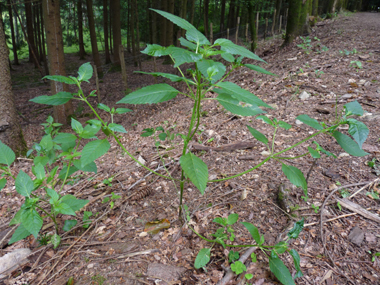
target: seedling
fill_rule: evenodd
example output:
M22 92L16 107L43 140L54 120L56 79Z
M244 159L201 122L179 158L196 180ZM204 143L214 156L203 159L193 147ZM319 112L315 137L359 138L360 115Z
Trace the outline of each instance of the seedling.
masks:
M350 63L350 67L353 67L358 69L362 69L362 63L359 61L351 61Z
M320 78L321 76L322 74L323 76L324 72L320 70L315 70L315 74L317 78Z

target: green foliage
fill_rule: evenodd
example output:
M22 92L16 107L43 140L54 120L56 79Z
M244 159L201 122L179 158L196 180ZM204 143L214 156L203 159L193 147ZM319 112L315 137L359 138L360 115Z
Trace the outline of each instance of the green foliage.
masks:
M110 114L111 122L105 122L87 100L88 96L96 96L94 91L85 97L80 84L89 80L93 72L90 64L85 64L80 67L78 77L49 77L49 79L64 82L74 82L78 88L78 93L60 93L50 96L39 96L32 101L50 105L64 104L71 99L79 100L87 104L98 119L90 120L84 128L79 122L72 118L72 127L76 134L75 136L52 131L58 126L49 125L50 130L33 149L37 154L34 171L37 181L33 181L24 173L20 172L16 189L21 194L27 197L25 206L16 215L13 224L21 223L25 217L33 222L33 226L21 224L14 234L20 239L31 233L37 235L42 222L35 206L39 200L32 193L36 188L46 184L46 192L52 208L52 216L61 213L74 215L85 203L70 195L60 197L60 191L55 191L57 168L47 171L46 165L63 159L64 165L58 176L63 186L76 170L96 171L95 160L107 152L110 147L108 138L113 138L126 154L146 169L162 177L173 181L179 180L180 190L179 212L185 211L186 220L190 219L189 210L182 205L182 200L185 183L190 182L203 194L207 187L207 183L228 180L245 174L261 166L271 160L281 164L284 175L295 185L302 188L307 199L307 182L301 170L293 166L283 163L284 160L298 158L309 154L316 159L320 158L320 153L335 157L335 155L325 150L314 140L315 148L308 146L306 154L295 157L282 157L284 153L306 142L319 135L326 134L334 137L344 150L353 155L360 156L367 154L360 148L368 135L367 127L353 118L352 115L362 115L363 111L359 103L353 102L345 105L345 111L331 127L305 115L301 115L296 118L317 131L291 146L279 151L275 150L276 135L278 131L284 132L290 129L291 125L274 117L260 115L255 117L274 128L271 140L252 126L247 126L252 136L267 146L269 153L267 157L257 165L243 172L225 178L208 181L208 165L189 149L189 144L200 130L202 115L202 101L216 99L210 95L213 91L218 94L216 100L229 112L244 116L255 116L266 112L264 108L272 107L250 92L231 82L225 81L229 74L241 68L247 68L258 72L273 75L258 65L242 63L247 60L264 61L250 51L226 39L218 39L212 46L205 36L187 21L163 11L154 10L186 31L186 39L181 38L180 42L183 48L170 46L166 48L156 44L147 46L143 53L153 56L169 56L181 76L155 72L150 75L163 77L175 82L181 82L187 86L187 92L181 92L169 85L163 83L145 87L130 93L120 100L117 104L148 104L165 102L174 98L179 94L185 95L194 102L186 134L176 134L169 132L161 126L144 128L142 137L153 136L157 147L160 141L168 140L172 141L178 135L183 139L182 155L179 160L181 168L181 178L175 180L167 170L167 176L156 172L144 165L128 151L119 139L118 133L126 133L124 127L113 122L113 115L131 112L126 108L112 108L103 104L96 106L101 110ZM272 246L264 246L264 235L260 235L258 229L250 223L242 222L255 241L255 245L265 253L271 251L268 257L271 270L283 284L295 284L290 274L278 255L287 252L292 256L297 272L296 276L302 276L299 266L299 255L289 248L286 240ZM213 220L221 226L211 236L216 239L210 240L195 232L200 237L212 243L227 247L241 247L230 243L235 240L235 231L232 226L238 221L238 214L231 214L226 218L218 217ZM195 260L195 268L204 268L210 260L211 248L202 248ZM303 219L288 233L288 239L297 238L303 227ZM84 212L83 219L85 229L90 225L92 212ZM336 130L340 125L349 125L348 133L352 138ZM237 260L233 265L235 272L244 272L243 266ZM309 49L311 45L311 38L301 38L304 42L302 48ZM187 72L180 68L183 63L190 63L193 67ZM79 142L84 139L90 139L80 152L78 149ZM100 140L95 137L100 129L108 137ZM10 156L5 162L4 171L10 173L8 164L13 162ZM220 55L227 63L218 62L216 55ZM69 229L74 224L69 221L64 229ZM113 195L106 202L118 199L117 195ZM235 253L231 253L231 258L236 259ZM256 260L254 253L251 259ZM186 79L185 74L191 77Z

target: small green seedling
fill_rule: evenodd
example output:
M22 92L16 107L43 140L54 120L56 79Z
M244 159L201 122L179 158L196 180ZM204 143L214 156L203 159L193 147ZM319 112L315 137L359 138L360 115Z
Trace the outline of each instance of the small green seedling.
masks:
M316 69L318 70L315 70L315 74L317 78L320 78L322 74L323 76L324 72L320 70Z
M102 202L102 203L106 203L110 201L110 208L113 209L114 205L114 203L116 200L121 198L121 196L114 194L114 191L113 193L112 191L111 196L107 197L104 198Z
M351 61L350 63L350 67L353 67L358 69L362 69L363 67L362 68L362 63L359 61Z

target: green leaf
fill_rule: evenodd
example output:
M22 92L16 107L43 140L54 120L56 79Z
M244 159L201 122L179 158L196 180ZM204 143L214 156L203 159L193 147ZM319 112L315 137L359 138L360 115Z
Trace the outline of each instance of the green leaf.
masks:
M282 170L285 175L289 180L291 183L298 187L301 187L304 191L305 195L307 195L307 183L305 178L302 172L297 168L293 166L284 164L282 162Z
M115 110L115 114L122 114L130 112L134 111L133 110L126 108L118 108Z
M67 204L74 212L78 211L86 205L89 201L90 200L86 200L78 199L74 196L69 194L64 196L59 200L62 203Z
M38 164L34 166L33 165L32 170L33 174L35 175L37 179L44 179L46 174L45 175L45 170L43 165L42 164Z
M291 249L289 252L289 253L293 258L293 260L295 268L297 271L294 277L294 279L298 278L303 276L303 274L300 267L300 257L298 253L295 249Z
M248 104L244 106L241 105L238 99L234 98L233 95L228 94L226 93L222 93L222 91L218 91L216 89L217 93L221 92L220 93L216 99L224 108L234 114L236 114L242 116L253 116L262 113L266 113L256 105L252 105Z
M366 125L362 122L358 121L354 119L347 119L348 125L349 123L349 128L348 132L354 139L358 144L359 148L362 148L362 145L368 137L369 131Z
M161 141L165 141L166 137L167 139L167 134L165 133L160 133L158 136Z
M25 228L21 223L15 231L10 240L8 244L10 244L9 245L21 240L31 235L31 233L27 230Z
M82 165L82 160L80 159L78 160L74 160L73 163L76 168L86 172L94 172L96 175L97 171L97 167L95 162L91 162L85 165Z
M82 151L82 158L81 156L82 165L86 165L94 161L98 158L105 154L109 149L110 145L107 139L102 139L104 140L99 140L91 141L85 145Z
M97 108L98 108L107 112L110 112L110 108L104 104L103 103L99 103L97 106Z
M48 188L46 190L47 195L52 198L52 201L53 203L50 204L54 204L54 202L58 201L58 200L60 197L60 196L55 190Z
M54 236L53 234L50 240L53 245L53 248L56 249L59 245L61 241L61 237L57 234L55 232Z
M38 234L43 224L43 220L42 218L34 208L30 208L23 212L21 218L21 223L25 228L28 232L30 232L36 239L38 236Z
M221 38L222 39L217 39L214 43L215 46L219 45L223 51L235 55L240 55L247 58L253 59L259 61L266 62L252 52L241 46L235 44L231 41L227 39Z
M288 269L284 264L273 251L269 257L269 263L270 269L271 271L282 284L291 285L295 285L294 281Z
M195 268L198 269L205 267L210 260L211 249L209 248L202 248L199 252L195 260L194 265Z
M68 166L64 166L60 172L59 173L58 178L62 180L66 177L67 167ZM79 170L77 167L73 166L71 166L67 175L67 177L69 177L74 173Z
M274 126L275 125L273 121L266 116L265 115L262 115L258 116L255 118L261 120L267 124L272 125L270 126Z
M229 62L233 62L235 61L235 57L231 54L227 52L226 52L222 54L221 53L221 57L225 60Z
M351 115L355 115L362 116L364 112L361 106L357 101L353 101L353 102L348 103L344 105L345 110L345 114L346 116Z
M15 187L17 192L21 195L25 197L30 197L30 195L32 192L34 188L34 185L32 179L28 176L30 175L26 174L23 170L20 170L20 171L16 178L15 183Z
M320 158L321 157L318 151L315 150L309 146L308 145L308 150L312 157L316 159Z
M221 88L226 92L230 94L234 97L240 101L248 103L254 105L266 107L272 109L274 109L271 107L256 96L250 92L231 82L219 82L215 85Z
M88 80L92 77L93 73L93 68L90 63L85 63L79 67L78 74L78 81L84 81L89 82Z
M217 223L223 226L226 226L227 224L227 220L226 218L218 217L216 218L214 218L213 222Z
M147 104L158 103L170 100L176 97L179 91L167 84L161 83L162 84L157 84L145 87L131 93L126 96L121 100L116 103L121 105L121 103L128 104Z
M5 186L7 182L6 178L2 178L1 180L0 178L0 190L2 190Z
M148 137L154 134L155 132L153 128L146 128L145 130L144 128L142 135L141 133L141 137Z
M168 55L167 50L166 52L166 47L163 47L157 44L148 44L146 48L142 51L140 52L151 56L159 57Z
M10 147L0 141L0 164L5 164L9 166L14 162L15 158L15 154Z
M51 105L53 106L62 105L66 103L71 99L73 98L73 94L72 94L69 92L61 91L63 92L58 92L57 94L49 96L45 95L33 98L34 99L28 100L30 101L41 104Z
M313 141L314 145L315 143L317 147L316 150L321 152L327 155L327 156L331 156L335 158L337 158L336 155L335 155L332 153L327 151L323 148L315 141Z
M255 253L253 252L251 255L252 262L255 263L257 262L257 257Z
M337 141L342 148L348 153L354 156L358 156L359 157L364 156L369 154L367 153L361 149L360 148L358 144L349 137L346 135L338 131L334 131L332 135Z
M278 122L279 127L283 128L287 130L289 130L292 126L289 124L281 120Z
M66 232L70 230L75 226L77 225L77 220L65 220L64 225L62 229Z
M245 274L245 278L248 280L249 280L253 278L253 274L252 274L248 273L250 274Z
M304 114L303 115L299 115L296 119L304 123L309 126L314 128L318 130L322 130L323 128L319 123L318 121L314 119L309 117L308 115Z
M74 131L78 134L80 135L83 131L83 127L81 123L73 118L71 118L71 126Z
M261 245L261 239L259 231L257 227L256 227L252 224L248 222L241 222L246 228L248 230L252 237L255 241L257 245Z
M185 78L172 74L168 73L154 72L148 72L136 71L136 73L149 74L147 75L160 76L166 78L172 81L173 82L180 82L182 81L187 82L190 84L195 84L194 82Z
M288 246L288 245L286 241L281 241L275 245L274 248L274 249L277 254L281 254L285 252L287 250Z
M118 124L112 123L111 122L108 126L109 129L115 132L123 133L127 133L127 132L123 126Z
M201 59L203 60L198 61L197 64L198 69L200 70L202 74L205 78L209 78L208 71L209 68L214 67L216 68L216 73L214 73L211 77L211 82L213 83L221 79L224 75L226 71L226 68L222 63L211 60Z
M210 43L205 36L201 33L192 25L187 21L179 17L166 12L154 9L151 9L169 20L181 28L185 30L186 30L186 36L188 40L198 43L202 45L210 45Z
M181 45L190 49L191 50L195 51L197 49L197 45L187 40L182 37L179 40Z
M53 141L59 144L67 143L70 142L70 143L74 142L74 146L77 138L74 134L68 133L58 133L53 139Z
M236 213L232 213L234 214L230 214L227 219L227 225L232 225L236 223L239 217L240 216Z
M88 219L93 215L91 211L84 211L83 218L83 228L88 228L91 223L92 222Z
M172 56L175 62L174 66L172 67L176 68L181 65L185 63L193 63L199 61L202 57L202 55L181 48L171 46L167 48L167 52Z
M46 135L42 138L42 139L40 143L40 146L44 148L44 150L48 152L49 151L53 148L53 142L52 138L50 134Z
M101 126L96 124L87 124L84 128L81 134L80 133L80 137L85 139L96 138L95 136L101 128Z
M44 166L47 166L45 165L49 162L49 158L45 156L38 156L34 158L33 161L33 162L35 165L40 164Z
M296 239L298 237L304 226L304 218L302 218L302 219L296 222L291 230L287 234L289 238Z
M260 73L276 76L276 75L270 72L259 66L250 64L244 64L244 66L252 70L256 71Z
M65 215L69 215L76 216L75 211L73 211L71 207L65 203L60 202L62 201L57 201L53 206L55 212L58 213Z
M248 128L250 132L253 136L254 137L259 141L265 144L266 145L268 145L268 140L265 135L253 128L247 125Z
M236 261L235 263L231 264L231 269L234 273L238 275L242 273L247 270L247 269L245 265L245 264L240 261Z
M192 182L198 189L201 193L203 196L204 191L205 191L208 179L208 168L206 164L199 158L190 152L181 157L180 160L180 164L187 177L189 177Z
M60 82L68 84L77 84L73 80L65 76L59 75L48 75L42 78L44 79L48 79L54 81Z

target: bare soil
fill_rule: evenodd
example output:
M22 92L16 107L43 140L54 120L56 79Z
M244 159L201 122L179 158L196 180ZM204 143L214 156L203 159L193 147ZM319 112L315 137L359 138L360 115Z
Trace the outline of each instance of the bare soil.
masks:
M366 192L377 191L379 182L367 185L378 177L366 163L374 158L380 159L380 126L375 114L380 114L380 13L359 13L319 22L310 35L313 46L309 54L296 45L303 41L299 38L291 45L281 49L282 39L276 38L260 43L257 54L268 63L264 68L278 75L274 77L242 69L231 74L229 80L250 91L275 108L267 113L294 126L289 131L279 130L276 136L275 147L278 151L298 142L312 133L314 129L296 122L297 115L304 114L328 124L334 121L346 103L357 100L369 114L363 120L371 132L362 148L370 154L364 157L347 156L332 137L326 136L317 137L316 141L325 149L337 155L336 159L325 156L317 162L309 175L309 202L302 201L302 191L296 188L291 194L294 205L299 204L300 210L293 212L297 220L304 216L306 226L292 246L300 253L303 277L296 279L296 284L380 284L380 258L371 261L371 253L380 252L380 224L344 207L338 208L335 198L342 198L338 191L326 202L328 195L339 185L359 185L344 187L350 194L354 193L363 186L369 185L350 200L376 215L380 213L379 200L371 199ZM122 153L114 141L110 141L111 149L106 155L97 160L98 174L80 174L73 185L67 185L63 191L91 201L85 210L95 213L93 225L87 230L79 226L67 234L63 234L62 245L54 251L51 245L39 247L36 240L29 238L10 246L5 245L9 237L3 241L3 254L22 247L29 247L34 252L28 264L14 273L4 284L13 284L21 278L33 284L216 284L223 276L228 265L225 251L219 246L213 246L211 260L206 269L195 270L193 264L198 251L211 245L198 237L178 219L178 193L172 183L151 175ZM198 232L209 237L218 228L212 219L239 213L239 220L253 223L265 237L266 243L272 245L278 242L282 234L295 220L278 205L277 193L279 185L286 181L279 163L272 161L256 170L229 181L210 184L203 196L191 184L185 187L184 200L192 215L192 224ZM266 147L251 137L246 125L252 126L269 137L274 131L259 120L249 117L233 116L213 100L203 102L201 132L195 136L192 150L208 164L210 179L222 178L253 167L265 158L261 153ZM162 165L151 137L145 138L140 136L144 128L162 126L176 133L183 133L188 125L192 101L181 95L170 101L156 105L125 106L134 111L114 118L129 132L120 138L128 150L146 161L146 165L154 169ZM28 148L41 139L43 134L41 124L53 110L28 101L34 97L49 93L49 86L35 80L39 73L28 63L24 63L12 72L15 98ZM105 68L105 75L100 84L101 101L111 107L124 96L121 74ZM9 222L23 201L10 184L0 194L1 233L7 231ZM247 272L254 274L250 284L279 284L269 270L268 260L261 251L256 251L258 258L257 263L247 262ZM182 143L178 137L159 150L166 163L173 161L167 168L176 179L180 174L177 166ZM154 83L152 76L132 73L137 68L128 66L128 86L133 90ZM154 235L145 234L145 223L164 219L170 221L170 227ZM306 176L314 160L309 155L286 163L300 168ZM234 244L246 244L253 241L240 223L236 228ZM90 60L81 61L69 54L66 58L68 73L74 75L81 64ZM12 168L15 174L21 169L31 175L31 161L20 157ZM84 123L92 116L87 108L82 109L75 101L77 119ZM101 200L112 192L121 196L113 209ZM219 151L218 147L241 142L249 144L249 148ZM304 154L310 144L306 143L288 152L288 157ZM325 200L324 219L338 218L324 224L322 233L320 229L320 209ZM158 60L158 72L177 72L169 65L164 65ZM283 254L282 259L292 273L296 273L291 258ZM145 61L142 65L143 71L154 71L153 61ZM96 88L93 80L83 86L86 93ZM241 277L235 277L227 284L246 284ZM355 245L352 241L352 232L355 227L359 237ZM304 90L311 96L303 101L298 97ZM114 176L111 187L100 182ZM208 150L202 151L196 150L196 144L208 146ZM355 68L351 61L360 61L363 68ZM48 226L42 233L51 233L54 229ZM319 206L319 213L315 212L311 205ZM176 88L184 90L184 85L174 84ZM326 245L325 252L321 238L323 234ZM67 283L71 276L75 283ZM79 221L84 213L78 213ZM100 110L102 117L108 116ZM61 217L62 225L66 217Z

